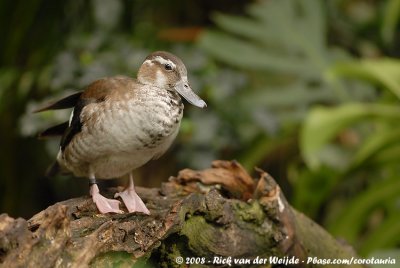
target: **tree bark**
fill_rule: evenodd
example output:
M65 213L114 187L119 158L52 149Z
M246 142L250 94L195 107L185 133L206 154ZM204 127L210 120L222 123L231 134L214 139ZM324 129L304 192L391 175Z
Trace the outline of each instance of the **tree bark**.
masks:
M192 264L198 264L198 267L226 267L231 265L235 267L260 267L261 262L265 268L272 261L281 262L271 267L279 267L299 259L295 267L329 267L329 265L307 263L309 257L316 257L320 259L350 259L357 256L350 247L340 243L318 225L290 206L275 181L264 171L258 169L259 179L252 179L238 162L214 161L211 168L201 171L195 171L187 169L180 171L177 177L172 177L159 188L150 189L137 187L137 191L151 211L151 216L135 213L99 215L90 197L75 198L58 203L37 214L29 220L11 218L5 214L0 215L0 267L129 267L133 265L146 264L150 267L188 267ZM334 267L363 267L358 265L334 265ZM119 189L110 189L108 193L111 197Z

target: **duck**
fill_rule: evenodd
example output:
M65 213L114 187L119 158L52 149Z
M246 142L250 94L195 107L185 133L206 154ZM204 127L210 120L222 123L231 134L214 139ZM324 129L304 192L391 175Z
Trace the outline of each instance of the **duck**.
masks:
M40 133L39 137L61 136L59 150L55 160L46 173L49 177L59 174L72 174L77 177L87 178L89 182L89 193L99 212L103 214L108 213L124 213L120 208L121 203L117 198L121 199L129 213L137 212L147 214L151 213L136 192L132 172L146 163L163 155L174 141L178 133L183 115L184 105L182 101L182 97L189 103L200 108L206 108L206 103L192 89L188 81L187 70L182 60L173 54L165 51L156 51L147 56L144 60L138 71L136 79L120 75L102 78L91 83L81 91L54 102L35 111L40 112L51 110L72 108L71 116L68 121L49 128ZM98 179L116 179L127 175L129 179L128 186L122 191L115 194L114 199L103 196L98 186Z

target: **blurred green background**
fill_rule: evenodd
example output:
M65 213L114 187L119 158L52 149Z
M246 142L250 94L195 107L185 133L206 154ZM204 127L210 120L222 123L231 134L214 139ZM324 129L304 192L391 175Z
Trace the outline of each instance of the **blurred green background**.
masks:
M256 165L272 174L282 187L291 204L322 225L335 236L346 239L362 255L399 256L400 234L400 76L400 33L399 28L400 0L344 0L187 1L179 0L163 1L93 0L89 1L17 0L2 0L0 5L0 211L15 217L29 217L55 202L87 194L87 180L68 177L46 178L42 175L57 154L58 140L39 141L35 138L39 131L68 119L70 110L32 114L32 110L43 104L80 89L95 79L118 74L133 76L146 55L155 50L168 50L182 58L188 68L190 81L194 89L209 105L203 111L186 104L185 115L177 141L166 155L138 170L136 176L137 185L155 187L182 168L206 169L214 159L238 159L250 173Z

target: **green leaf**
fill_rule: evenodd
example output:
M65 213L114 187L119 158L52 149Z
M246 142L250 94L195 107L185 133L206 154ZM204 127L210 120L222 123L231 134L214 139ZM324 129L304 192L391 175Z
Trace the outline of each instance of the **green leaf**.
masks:
M380 59L364 59L356 61L345 62L334 64L331 68L328 74L337 77L346 77L362 79L374 82L382 85L388 89L400 99L400 60L389 58L382 58Z
M375 184L364 192L357 195L354 199L347 203L347 205L339 216L328 227L332 234L343 237L351 243L354 242L364 226L368 222L367 217L373 208L392 198L400 195L400 181L398 177L394 177Z
M199 45L205 49L216 58L237 67L252 70L282 72L306 76L307 77L315 77L316 75L315 70L304 68L304 66L310 64L301 59L293 62L292 58L282 55L278 55L266 50L259 46L249 42L243 41L224 33L216 31L208 31L204 33L199 41Z
M314 90L307 88L306 84L300 83L292 83L287 86L275 87L261 88L257 90L251 92L247 92L245 96L241 100L245 106L251 106L249 105L258 106L263 106L284 109L291 107L299 106L300 104L304 107L313 103L324 102L328 102L334 97L332 92L323 87L322 86Z
M262 42L268 44L274 39L274 35L270 34L271 33L265 31L265 25L257 21L250 18L241 17L237 16L227 15L216 13L212 18L218 25L222 29L231 33L253 40L257 42Z
M326 49L325 43L326 37L326 25L323 14L323 6L319 0L282 0L278 1L263 1L250 5L247 11L249 17L241 17L229 15L215 14L213 18L219 27L233 35L229 35L214 31L207 31L201 38L199 44L218 59L238 67L256 70L281 72L303 76L317 80L324 79L323 73L332 57L329 57L330 51Z
M378 155L374 156L373 160L373 164L377 165L378 166L384 166L390 163L395 163L393 164L398 165L398 162L400 158L400 144L396 144L398 145L393 145L387 148L384 148Z
M364 240L359 251L361 255L362 254L367 254L375 250L392 247L396 246L400 241L400 210L396 214L392 214L385 218L384 222L376 229L371 232L368 232L367 240Z
M371 136L363 143L361 147L357 152L350 166L354 168L360 165L367 160L378 155L380 151L381 151L389 146L400 142L400 128L395 128L393 129L385 129L384 131L380 131Z
M298 168L293 167L289 169L289 174L293 187L293 196L291 202L294 207L312 218L318 217L318 212L322 203L323 204L330 197L332 190L338 183L339 177L334 169L325 166L315 171L311 171L307 169L298 170Z
M301 152L307 164L310 168L316 170L321 164L318 155L324 145L328 143L337 133L350 125L364 119L378 117L382 117L387 119L400 118L400 107L390 105L378 104L349 103L335 108L318 107L311 110L309 114L306 118L300 133L300 144Z
M238 161L248 170L252 170L255 166L259 165L262 160L268 155L270 155L279 148L287 148L294 145L292 144L294 143L293 139L285 137L280 137L273 139L266 136L261 137L243 151Z
M304 17L307 21L307 26L312 28L304 32L308 38L312 38L314 44L318 45L322 48L325 44L325 39L320 37L326 37L326 25L325 18L326 14L324 14L323 9L322 2L318 0L304 0L299 2L299 4L302 8L304 13ZM313 33L312 34L307 35L307 33Z
M386 3L383 16L382 17L382 23L380 31L382 40L388 45L392 43L395 36L397 25L399 21L400 17L400 1L398 0L391 0Z

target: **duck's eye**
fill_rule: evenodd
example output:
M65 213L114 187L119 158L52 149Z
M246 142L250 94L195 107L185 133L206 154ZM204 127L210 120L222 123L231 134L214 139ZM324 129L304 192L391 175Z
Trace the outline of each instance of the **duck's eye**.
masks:
M164 66L165 69L169 71L173 69L172 68L171 64L166 63Z

